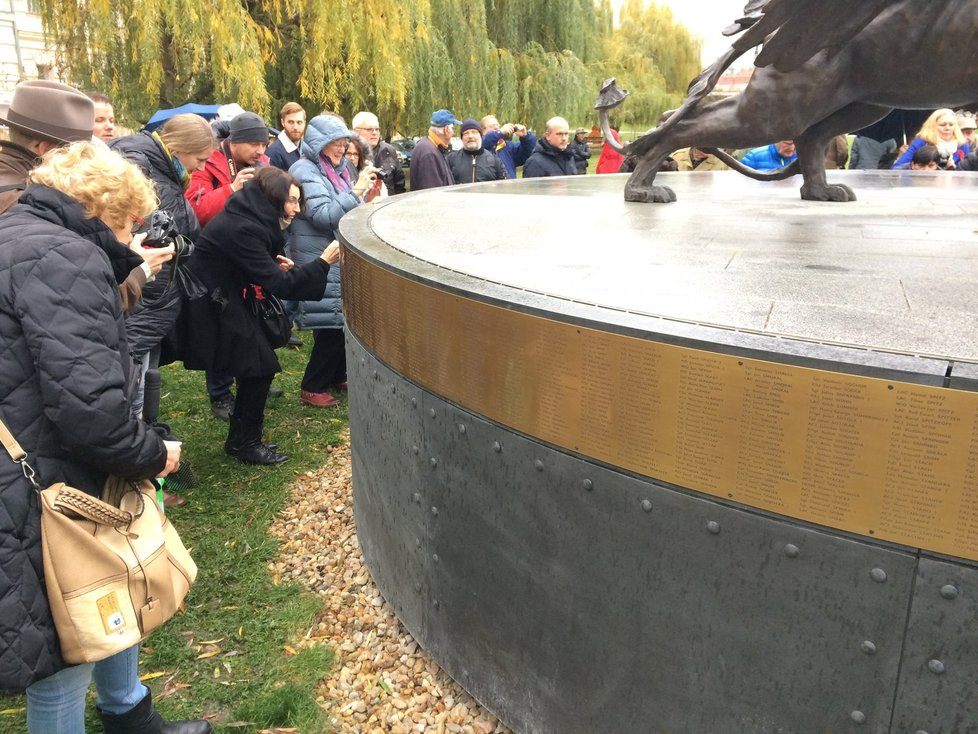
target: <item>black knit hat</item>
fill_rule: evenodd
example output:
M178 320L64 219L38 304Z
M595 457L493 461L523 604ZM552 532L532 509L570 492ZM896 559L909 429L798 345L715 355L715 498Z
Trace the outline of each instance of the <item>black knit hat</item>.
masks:
M249 143L268 142L269 138L268 129L263 119L258 115L252 112L242 112L235 116L229 123L229 133L228 140L232 143Z
M463 122L461 128L461 134L469 130L477 130L481 133L481 126L479 122L474 119L470 118L466 118Z

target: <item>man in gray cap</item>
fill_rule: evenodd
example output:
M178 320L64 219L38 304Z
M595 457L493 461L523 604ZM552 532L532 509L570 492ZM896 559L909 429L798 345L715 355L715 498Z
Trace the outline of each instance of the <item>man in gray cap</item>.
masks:
M264 154L269 142L268 129L263 119L253 112L241 112L229 122L229 135L217 148L206 163L203 170L193 172L185 194L196 214L202 228L222 210L227 199L232 193L240 190L246 181L251 179L258 167L269 164L269 159Z
M0 119L9 128L10 140L3 143L0 153L0 213L5 212L16 203L27 184L28 174L40 162L40 158L49 150L73 142L91 140L94 121L94 104L85 94L69 86L53 81L37 80L22 82L15 87L9 108Z
M452 172L446 159L446 154L449 150L454 131L454 126L461 124L448 109L442 109L434 112L431 118L428 137L418 142L412 153L410 165L410 187L412 191L443 186L453 185L455 181Z

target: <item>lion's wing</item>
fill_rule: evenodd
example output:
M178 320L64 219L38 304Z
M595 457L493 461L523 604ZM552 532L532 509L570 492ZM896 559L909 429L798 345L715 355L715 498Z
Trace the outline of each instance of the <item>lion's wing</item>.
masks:
M781 72L792 71L805 63L822 50L842 46L860 32L888 6L892 4L891 0L778 0L749 0L743 15L723 32L727 35L743 34L734 42L734 46L744 50L762 44L764 48L755 60L756 67L773 66Z

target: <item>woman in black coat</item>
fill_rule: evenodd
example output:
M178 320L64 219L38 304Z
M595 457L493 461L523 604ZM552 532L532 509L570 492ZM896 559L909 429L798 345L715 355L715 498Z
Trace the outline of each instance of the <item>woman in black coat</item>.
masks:
M204 228L190 267L206 286L210 297L203 306L208 314L188 313L191 328L198 331L183 354L185 366L233 375L237 382L237 395L224 451L249 464L278 464L289 458L261 441L265 401L274 374L282 368L253 308L254 299L267 295L296 300L312 300L322 297L330 265L339 261L339 243L333 242L319 257L300 267L282 255L285 238L283 232L301 208L301 190L296 179L280 169L268 167L260 169L251 181L228 199L224 209ZM201 323L209 315L209 324Z

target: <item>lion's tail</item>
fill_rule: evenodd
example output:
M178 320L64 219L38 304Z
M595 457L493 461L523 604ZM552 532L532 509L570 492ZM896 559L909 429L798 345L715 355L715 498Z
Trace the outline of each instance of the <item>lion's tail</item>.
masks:
M785 179L800 173L800 162L796 159L783 168L768 172L758 171L745 165L721 149L717 148L701 147L700 150L714 155L734 170L750 178L760 181L776 181Z

